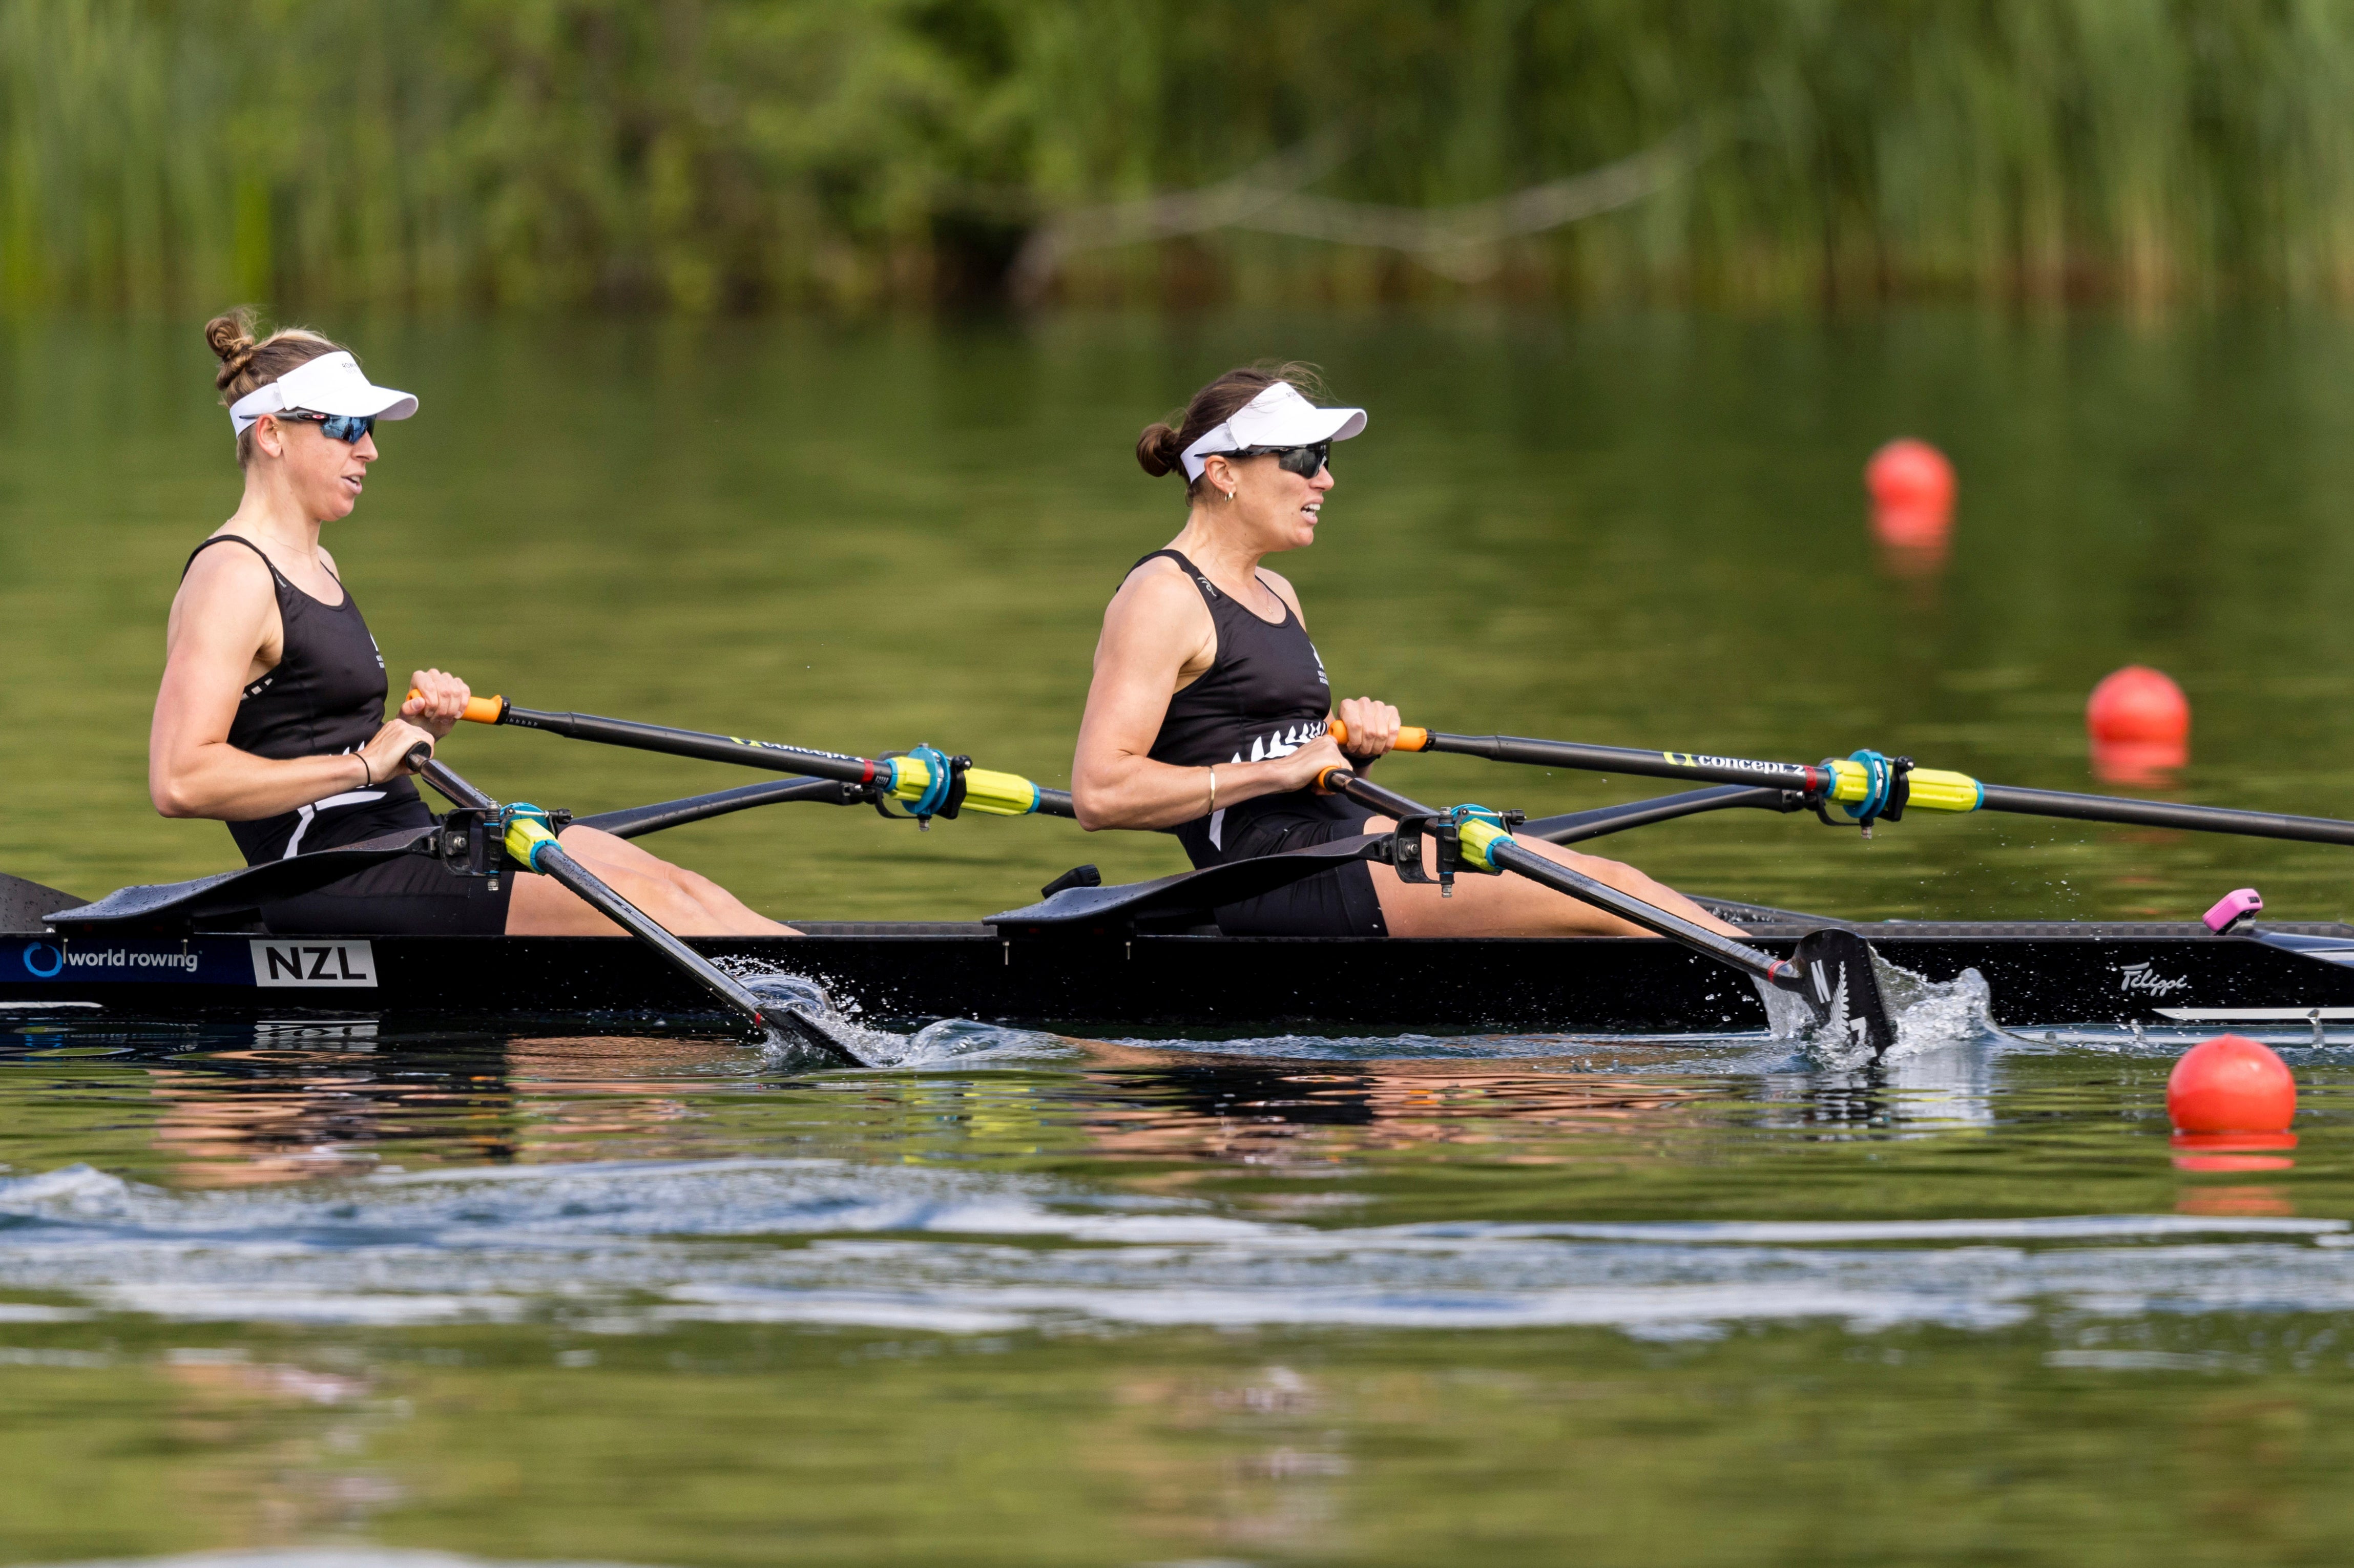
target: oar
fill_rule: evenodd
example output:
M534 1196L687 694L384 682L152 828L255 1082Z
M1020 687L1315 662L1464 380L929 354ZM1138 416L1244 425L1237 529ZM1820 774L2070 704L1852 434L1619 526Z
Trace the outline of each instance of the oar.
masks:
M636 838L664 830L769 804L809 800L841 805L858 804L864 797L858 787L825 779L790 777L682 799L574 817L574 824L595 828L621 838Z
M740 1017L757 1038L771 1038L780 1023L820 1050L853 1066L864 1065L854 1050L821 1022L790 1006L774 1010L607 885L564 850L543 817L528 807L506 808L436 760L421 743L408 754L408 760L436 790L459 806L504 815L504 844L510 856L531 870L549 876L655 951L694 982Z
M1771 787L1797 793L1809 802L1835 803L1866 830L1874 820L1897 821L1907 808L1960 813L1979 810L2354 845L2354 821L1988 784L1957 772L1920 768L1869 751L1812 766L1679 752L1659 751L1513 736L1454 735L1409 726L1401 729L1396 750L1454 753L1543 767L1718 783ZM1346 726L1335 719L1330 729L1345 745Z
M1805 809L1801 798L1789 791L1763 787L1721 786L1528 821L1515 836L1564 845L1659 822L1724 809L1755 808L1787 813Z
M1516 842L1493 813L1468 806L1440 812L1362 779L1344 768L1330 768L1320 777L1319 786L1393 817L1410 832L1412 819L1422 819L1425 832L1455 836L1463 863L1479 871L1507 871L1600 908L1805 1001L1817 1026L1867 1044L1875 1061L1895 1042L1895 1031L1865 943L1853 933L1829 927L1802 936L1791 959L1784 959L1715 932L1537 853ZM1405 853L1404 830L1397 848Z
M954 818L961 810L1010 817L1034 813L1069 818L1076 815L1068 792L1045 788L1020 776L970 767L927 746L899 757L875 759L583 714L525 709L495 695L471 699L462 716L472 722L537 729L583 740L873 787L884 797L904 802L920 821L935 815Z

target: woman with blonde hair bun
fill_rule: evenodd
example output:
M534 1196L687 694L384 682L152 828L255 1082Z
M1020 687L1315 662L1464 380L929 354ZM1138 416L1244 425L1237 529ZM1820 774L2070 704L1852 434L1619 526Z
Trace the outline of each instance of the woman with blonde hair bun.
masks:
M460 718L472 693L462 679L433 668L411 675L412 695L387 720L387 673L381 653L320 534L355 511L377 453L374 426L417 413L416 397L371 383L350 351L315 333L290 327L257 338L251 312L239 309L209 321L205 338L219 363L215 384L230 414L245 489L237 512L196 547L173 603L150 742L150 795L162 815L223 820L249 864L349 843L432 821L404 759L419 742L438 743ZM463 877L424 857L403 857L263 909L264 924L280 934L616 934L619 928L546 876ZM564 848L623 896L678 935L777 934L790 929L756 914L715 884L608 834L576 825L562 832Z

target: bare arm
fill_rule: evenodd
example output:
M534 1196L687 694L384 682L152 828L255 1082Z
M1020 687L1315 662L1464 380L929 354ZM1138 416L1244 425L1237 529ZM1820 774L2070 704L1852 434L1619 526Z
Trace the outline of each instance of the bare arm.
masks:
M1210 809L1210 768L1176 768L1148 757L1172 697L1190 674L1204 671L1214 656L1214 626L1194 587L1174 567L1155 561L1133 573L1108 608L1074 762L1073 796L1078 820L1089 832L1108 828L1153 829L1200 818ZM1253 763L1217 763L1215 804L1221 808L1257 797L1307 788L1321 769L1344 763L1339 747L1324 736L1286 756Z
M269 568L248 550L216 548L198 555L174 601L167 633L166 663L150 730L150 797L162 816L246 821L274 815L405 772L403 753L431 734L402 720L386 725L358 755L265 759L229 746L227 738L245 685L279 649L278 611Z

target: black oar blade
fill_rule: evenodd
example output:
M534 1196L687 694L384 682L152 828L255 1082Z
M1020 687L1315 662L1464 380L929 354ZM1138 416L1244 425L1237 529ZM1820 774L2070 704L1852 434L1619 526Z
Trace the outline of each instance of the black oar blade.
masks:
M1881 987L1868 944L1851 931L1828 927L1808 933L1799 942L1793 957L1804 971L1804 985L1798 993L1814 1012L1818 1028L1827 1028L1839 1039L1869 1044L1872 1061L1879 1061L1896 1042L1895 1023Z
M767 1008L763 1013L772 1027L796 1034L812 1049L845 1066L859 1067L870 1065L857 1044L836 1021L804 1009L799 1005L785 1003Z
M819 1053L836 1060L842 1065L855 1067L874 1065L846 1022L842 1020L826 989L816 981L798 975L764 972L739 976L747 990L758 999L774 1036L793 1036Z

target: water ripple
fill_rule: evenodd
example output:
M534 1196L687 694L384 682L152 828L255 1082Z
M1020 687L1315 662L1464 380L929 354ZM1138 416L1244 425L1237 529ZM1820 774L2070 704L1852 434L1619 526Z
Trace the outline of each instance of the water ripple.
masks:
M1691 1337L1744 1321L1829 1318L1863 1330L1909 1322L1992 1329L2055 1308L2094 1314L2354 1310L2354 1240L2345 1221L2157 1213L1918 1221L1684 1223L1456 1223L1333 1228L1227 1215L1194 1200L1108 1195L1049 1179L809 1160L726 1160L389 1175L294 1189L171 1192L75 1166L0 1183L0 1275L17 1289L61 1292L100 1306L191 1319L386 1324L556 1317L592 1330L638 1331L684 1320L851 1323L965 1334L1066 1322L1457 1328L1606 1324L1642 1337Z

